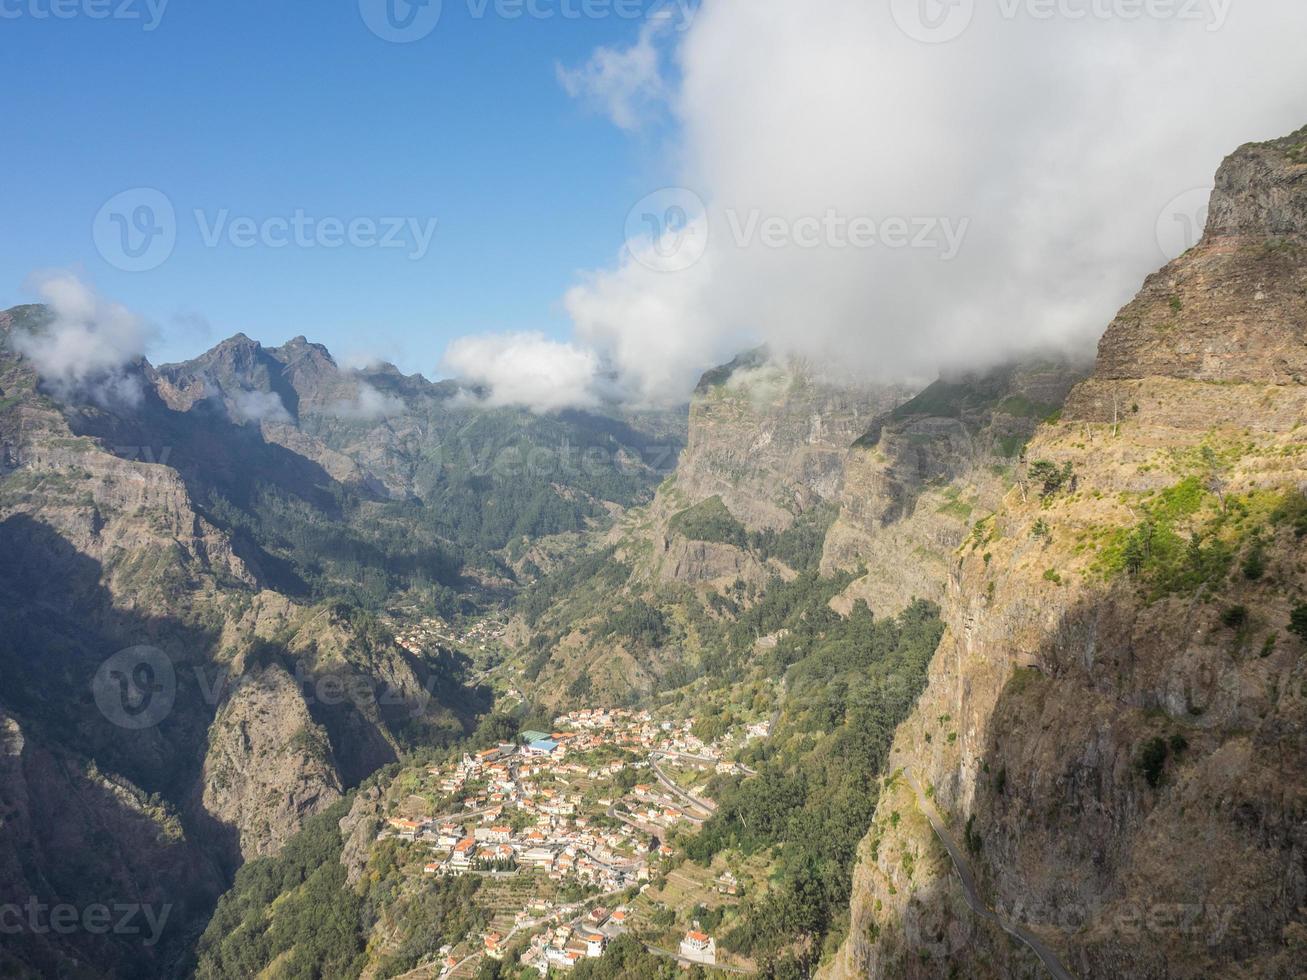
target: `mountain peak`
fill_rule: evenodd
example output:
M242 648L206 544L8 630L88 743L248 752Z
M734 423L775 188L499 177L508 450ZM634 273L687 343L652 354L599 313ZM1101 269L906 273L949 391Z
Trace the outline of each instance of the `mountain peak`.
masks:
M1226 383L1307 384L1307 132L1307 128L1280 140L1243 146L1223 162L1216 179L1206 231L1199 244L1148 278L1138 296L1119 313L1100 342L1096 376L1103 381L1163 377Z
M1262 143L1252 143L1241 147L1225 160L1217 174L1206 232L1207 237L1242 235L1270 236L1307 235L1307 125L1291 135Z

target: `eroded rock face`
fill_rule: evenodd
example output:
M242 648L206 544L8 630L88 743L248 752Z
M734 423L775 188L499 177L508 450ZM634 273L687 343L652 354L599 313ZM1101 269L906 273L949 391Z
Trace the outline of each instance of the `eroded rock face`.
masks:
M1307 130L1273 143L1245 146L1225 161L1218 174L1203 242L1148 279L1138 297L1122 310L1103 338L1096 378L1121 379L1166 376L1200 381L1279 385L1307 383L1307 150Z
M271 666L252 678L247 676L219 712L212 725L203 774L203 804L206 812L239 830L241 852L245 859L276 853L309 817L329 807L343 795L326 730L315 724L304 701L302 690L280 666Z
M356 885L364 876L372 847L383 824L381 808L381 793L374 785L359 790L349 812L339 823L343 846L340 861L345 868L347 881L350 886Z
M205 848L187 836L176 813L125 779L102 772L94 762L48 743L38 729L25 726L0 704L0 904L9 909L4 940L0 947L0 969L15 975L114 977L163 975L225 885L219 868ZM50 909L61 905L84 909L128 904L149 907L154 926L138 915L129 924L141 934L98 934L82 928L63 934L50 931Z
M823 379L799 362L781 363L759 352L711 374L701 385L691 406L689 440L677 469L677 487L688 501L697 502L719 495L733 515L749 530L789 528L797 515L823 502L835 502L842 486L846 448L864 432L875 416L901 402L907 395L900 389L869 385L843 384Z
M941 380L914 399L877 418L848 454L838 516L826 539L821 570L827 574L865 567L868 574L854 583L836 605L843 612L861 598L878 614L895 615L916 597L942 602L951 557L979 521L994 513L1012 484L1025 445L1041 421L1060 411L1070 389L1089 368L1057 361L999 369L984 375Z
M1307 486L1307 387L1301 383L1306 329L1301 232L1307 194L1298 136L1237 152L1222 169L1207 235L1199 246L1152 278L1106 332L1094 376L1072 392L1061 420L1040 427L1025 455L1073 471L1072 486L1047 495L1028 479L1006 494L983 541L952 553L944 608L949 625L918 708L897 734L891 764L930 788L958 840L967 839L986 902L1031 925L1081 978L1290 977L1301 971L1307 900L1307 680L1304 641L1288 629L1291 611L1307 592L1300 525L1275 513ZM1043 976L1032 957L966 911L955 876L916 810L902 775L888 779L857 870L850 937L826 974L837 977ZM1180 568L1203 570L1165 588L1145 574L1156 521L1175 523ZM1121 550L1133 534L1139 550L1135 559ZM1209 538L1187 539L1200 526Z
M1227 159L1218 172L1210 207L1206 234L1210 238L1244 235L1272 239L1282 236L1307 234L1307 192L1303 189L1307 176L1307 126L1294 134L1274 141L1244 146Z

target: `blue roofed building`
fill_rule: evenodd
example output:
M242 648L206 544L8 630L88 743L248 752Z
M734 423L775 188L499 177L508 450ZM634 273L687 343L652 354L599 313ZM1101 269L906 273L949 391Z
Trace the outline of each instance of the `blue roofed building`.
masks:
M559 744L556 740L548 738L543 738L528 743L525 750L527 754L550 756L554 755L559 748Z

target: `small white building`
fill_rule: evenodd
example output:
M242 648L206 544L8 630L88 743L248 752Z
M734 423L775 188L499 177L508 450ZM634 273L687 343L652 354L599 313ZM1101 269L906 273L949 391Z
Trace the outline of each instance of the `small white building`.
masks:
M692 930L686 934L680 945L680 954L682 958L708 965L716 965L716 952L715 939L704 933Z

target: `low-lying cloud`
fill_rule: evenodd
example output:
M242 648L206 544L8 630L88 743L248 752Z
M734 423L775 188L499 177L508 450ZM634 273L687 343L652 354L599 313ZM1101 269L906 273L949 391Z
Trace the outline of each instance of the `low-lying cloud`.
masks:
M71 271L34 275L30 285L51 312L53 320L39 332L14 334L13 346L33 364L45 387L63 401L90 401L107 407L139 404L144 394L140 376L128 369L140 361L156 333L152 326L122 305L106 300Z
M600 49L588 63L559 72L566 91L602 109L625 131L654 119L674 124L671 145L639 144L648 166L677 161L663 183L681 186L700 214L676 204L633 209L637 230L612 266L584 274L563 300L575 326L570 365L602 364L627 398L668 402L684 398L701 369L753 342L889 380L916 379L1050 350L1086 352L1145 276L1166 262L1158 231L1176 199L1200 200L1222 158L1243 142L1281 136L1305 124L1307 5L1298 0L1262 0L1254 4L1091 4L1086 0L952 4L944 20L913 22L923 8L918 2L711 0L684 33L645 28L628 49ZM481 338L475 348L495 361L480 377L496 391L503 365L520 363L522 348ZM701 224L701 239L685 238L686 220ZM470 367L472 347L456 361Z
M273 423L290 424L293 420L280 396L274 392L241 389L227 394L232 414L235 421L246 423Z
M548 412L570 407L591 408L600 405L601 361L596 351L571 344L554 341L537 332L473 336L458 339L447 347L442 366L447 372L486 391L483 403L492 406L523 406L539 412Z
M329 406L328 413L341 418L353 421L377 421L405 414L408 408L401 398L384 393L371 384L360 379L356 383L357 389L354 398L340 400Z

